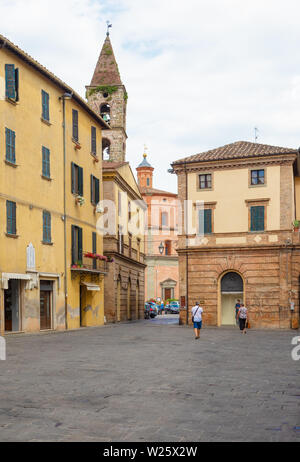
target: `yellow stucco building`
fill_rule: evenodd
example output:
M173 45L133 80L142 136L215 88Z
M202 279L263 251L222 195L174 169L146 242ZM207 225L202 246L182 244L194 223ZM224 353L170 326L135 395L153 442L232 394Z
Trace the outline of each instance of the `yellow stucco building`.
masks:
M83 326L95 326L104 324L104 279L108 264L103 254L103 238L95 231L100 209L96 206L102 198L102 131L111 129L75 91L0 34L0 154L1 158L0 179L0 333L15 332L33 332L49 329L71 329Z

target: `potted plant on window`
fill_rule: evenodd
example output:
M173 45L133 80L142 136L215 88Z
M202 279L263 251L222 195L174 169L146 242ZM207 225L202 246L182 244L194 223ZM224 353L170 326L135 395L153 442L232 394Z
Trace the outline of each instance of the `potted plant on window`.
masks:
M293 224L294 230L294 232L299 232L300 222L299 220L294 220Z
M83 206L85 202L85 201L84 197L83 197L79 195L77 195L75 200L76 204L80 204L78 205Z

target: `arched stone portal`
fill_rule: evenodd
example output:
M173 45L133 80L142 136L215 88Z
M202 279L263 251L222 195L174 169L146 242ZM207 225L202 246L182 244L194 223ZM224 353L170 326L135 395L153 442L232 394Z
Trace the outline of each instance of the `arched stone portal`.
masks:
M235 305L239 299L242 303L244 299L244 283L242 278L239 273L231 271L226 273L222 278L220 287L221 293L221 325L236 325L235 312Z

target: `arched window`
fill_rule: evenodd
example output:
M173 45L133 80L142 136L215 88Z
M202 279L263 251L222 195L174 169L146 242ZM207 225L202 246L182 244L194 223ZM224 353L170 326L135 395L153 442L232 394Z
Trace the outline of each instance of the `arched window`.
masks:
M224 293L242 293L243 291L243 281L241 277L238 273L234 272L228 272L230 273L226 273L222 279L221 284L221 292Z
M111 115L110 117L111 108L110 105L105 103L100 106L100 114L104 121L110 124Z
M105 138L103 138L102 141L102 159L105 160L109 160L110 158L110 148L111 144L109 140Z

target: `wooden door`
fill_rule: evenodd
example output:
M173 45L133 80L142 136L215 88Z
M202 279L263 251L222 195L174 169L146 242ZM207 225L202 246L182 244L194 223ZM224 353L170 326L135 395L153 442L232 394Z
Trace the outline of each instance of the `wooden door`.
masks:
M40 330L44 330L51 329L51 298L52 292L50 291L45 291L41 290L40 293Z
M170 288L166 288L165 291L165 300L171 299L171 297L172 293Z

